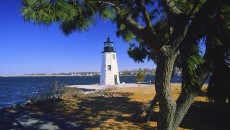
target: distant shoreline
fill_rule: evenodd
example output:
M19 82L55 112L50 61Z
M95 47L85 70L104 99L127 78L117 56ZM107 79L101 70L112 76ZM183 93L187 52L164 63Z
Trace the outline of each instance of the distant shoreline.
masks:
M101 75L50 75L46 74L48 75L0 75L0 77L66 77L64 76L68 77L69 76L69 77L74 76L99 76ZM135 75L119 75L122 76L137 76ZM154 75L144 75L147 76L156 76Z
M10 75L8 76L0 76L1 77L62 77L67 76L65 77L72 76L81 76L79 75ZM83 76L87 76L87 75L80 75ZM95 75L93 76L97 76L99 75ZM88 77L89 76L91 75L88 75Z

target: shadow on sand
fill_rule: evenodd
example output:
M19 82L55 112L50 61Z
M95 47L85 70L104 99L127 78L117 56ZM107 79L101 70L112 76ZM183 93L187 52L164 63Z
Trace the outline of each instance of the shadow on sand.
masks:
M195 101L190 108L188 112L184 118L180 125L180 128L186 129L197 130L225 130L230 129L230 103L220 104L213 102L207 102ZM156 111L150 119L150 121L156 121L159 115L158 111L157 113ZM205 95L200 95L200 97L207 98Z
M138 111L143 104L139 102L130 101L129 97L110 97L106 98L102 97L93 97L76 100L78 99L64 100L57 102L35 106L28 106L21 108L16 108L4 109L0 110L0 130L11 129L72 129L91 129L95 128L100 129L154 129L149 123L136 123L132 116Z
M218 104L211 102L195 102L191 107L189 111L182 122L180 126L183 128L193 129L198 130L205 130L203 129L210 130L223 130L230 129L230 104Z
M34 106L28 106L20 108L12 108L4 109L0 110L0 130L15 129L73 129L77 130L86 129L146 129L144 130L152 129L156 129L156 122L158 113L154 114L149 123L137 123L133 117L141 108L143 104L140 102L132 101L127 97L89 97L91 98L75 99L68 99L57 102L49 103L41 105ZM180 126L181 128L190 129L201 130L206 129L211 130L228 129L230 121L230 105L228 104L220 107L214 103L206 102L195 102L190 109L188 113L185 117Z

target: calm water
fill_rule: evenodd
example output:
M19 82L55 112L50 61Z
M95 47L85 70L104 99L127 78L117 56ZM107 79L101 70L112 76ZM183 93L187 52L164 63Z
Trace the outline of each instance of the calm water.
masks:
M0 77L0 108L11 106L16 104L20 104L25 102L27 96L35 93L38 92L39 88L46 86L55 82L64 83L62 84L71 85L77 85L82 84L86 85L95 84L99 83L99 76L63 76L57 77L52 76L48 77ZM134 83L135 81L135 76L124 76L119 78L121 82L130 83ZM154 82L154 76L146 76L144 81L150 81L150 79L153 84ZM181 78L177 76L175 76L172 80L172 82L181 82Z

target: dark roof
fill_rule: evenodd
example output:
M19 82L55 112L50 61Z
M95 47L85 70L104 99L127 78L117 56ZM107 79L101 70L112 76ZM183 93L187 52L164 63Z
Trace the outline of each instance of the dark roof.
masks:
M111 42L109 37L108 37L106 42L103 43L114 43L112 42Z

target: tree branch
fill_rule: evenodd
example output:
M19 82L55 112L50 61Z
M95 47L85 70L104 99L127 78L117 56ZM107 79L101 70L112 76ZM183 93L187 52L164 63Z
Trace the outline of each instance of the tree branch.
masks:
M148 12L144 6L143 2L141 1L143 0L136 0L136 2L140 9L142 13L145 20L146 26L146 27L151 28L151 22Z
M122 10L116 5L110 2L104 1L99 1L99 3L106 4L110 5L111 6L117 10L117 21L125 25L127 29L133 33L135 35L140 38L147 43L149 43L152 49L158 53L158 54L163 53L166 51L164 47L163 49L163 44L162 44L159 42L157 37L152 27L151 26L151 22L148 13L143 4L141 1L142 0L137 0L137 2L140 2L139 5L142 11L144 18L145 16L146 26L150 27L152 28L146 28L140 25L134 20L130 17L129 16L125 16L121 15Z
M144 29L144 27L140 25L131 18L129 17L127 17L121 20L121 22L125 24L128 29L129 30L134 33L138 38L139 36L142 40L144 36L144 31L143 33Z
M190 12L189 15L185 16L186 15L182 15L177 18L176 22L179 23L175 28L174 30L178 32L179 30L179 34L176 35L177 39L175 39L171 41L169 41L169 44L172 45L171 47L173 51L175 51L177 50L179 46L182 41L180 40L190 39L190 38L194 39L198 39L202 37L203 36L203 32L202 32L203 27L202 27L204 23L200 23L201 19L202 19L205 7L205 4L203 4L199 11L199 12L196 13L196 17L194 18L190 24L188 24L189 20L194 12L198 4L198 2L196 2ZM174 35L173 33L172 37ZM196 35L193 34L195 33ZM195 36L197 37L192 37Z
M203 85L205 81L208 77L210 73L210 71L207 63L206 63L202 65L200 69L197 70L197 75L199 75L199 80L197 80L197 83L189 88L188 88L190 84L185 84L183 81L182 86L182 91L180 95L177 100L177 106L176 113L174 119L174 128L176 129L178 127L184 116L185 115L192 104L194 99L198 94L199 90L201 90L202 86ZM196 88L198 89L193 89Z
M199 2L200 1L196 0L194 4L192 9L191 10L188 15L188 17L191 17L195 10Z
M180 28L176 28L175 29L174 31L178 31L176 30L178 29L179 33L180 34L174 34L178 36L174 36L176 37L176 39L172 38L174 40L170 40L169 43L171 46L172 53L173 52L177 51L178 48L181 43L184 39L187 33L188 27L188 25L184 26Z
M178 15L183 14L180 9L177 8L175 2L171 0L160 0L162 1L162 5L164 9L166 12L167 13L169 13L173 15Z
M98 2L103 4L107 4L111 6L117 10L119 12L121 12L121 9L116 5L110 2L102 1L98 1Z
M175 16L183 14L176 6L174 1L170 0L161 0L163 8L164 8L165 12L166 13L169 20L170 21L174 21L175 17Z
M149 28L145 28L142 26L141 26L131 18L129 17L127 17L121 20L121 21L127 28L129 30L135 35L140 38L144 41L150 45L151 49L155 51L158 55L161 54L163 54L167 52L164 47L163 44L161 44L158 40L158 38L155 33L153 29Z

